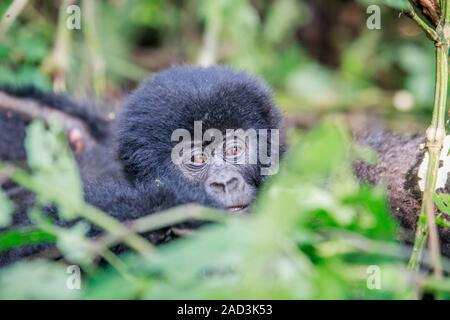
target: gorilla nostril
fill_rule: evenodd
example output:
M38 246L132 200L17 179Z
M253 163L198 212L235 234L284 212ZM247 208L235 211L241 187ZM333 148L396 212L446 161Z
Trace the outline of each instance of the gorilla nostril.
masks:
M236 189L237 187L238 189L239 183L239 179L235 177L231 178L227 183L226 182L227 186L228 191L232 191Z
M239 176L235 174L229 174L220 173L214 176L207 180L206 185L206 191L215 195L215 196L220 195L232 196L231 195L235 196L237 191L238 193L245 183L243 179Z
M225 184L216 182L212 182L211 184L210 182L210 187L212 190L213 191L217 193L225 193L226 189Z

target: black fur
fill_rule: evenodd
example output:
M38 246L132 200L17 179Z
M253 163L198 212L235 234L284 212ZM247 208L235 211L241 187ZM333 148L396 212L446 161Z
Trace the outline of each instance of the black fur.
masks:
M23 143L25 138L27 122L23 120L18 116L14 114L5 114L0 112L0 160L6 161L23 162L26 157L24 145Z
M269 90L258 80L242 72L238 72L226 67L212 67L206 68L187 66L176 66L160 73L143 83L127 100L119 124L119 156L128 179L138 187L153 185L174 186L177 193L181 198L198 202L199 194L205 201L199 201L209 206L213 203L205 193L202 185L198 185L183 177L171 160L171 151L176 142L171 141L172 131L181 128L189 130L193 135L194 121L203 121L203 131L213 128L223 131L227 129L279 129L281 125L281 117L271 98ZM254 166L247 176L251 178L250 183L258 187L263 180L258 166ZM193 195L197 199L190 199Z
M387 187L387 193L390 210L400 223L402 229L399 237L404 241L411 244L414 242L416 224L420 210L422 194L418 185L418 169L424 155L424 151L419 149L419 145L424 143L424 138L420 135L409 135L385 132L380 130L367 130L365 134L359 135L355 139L360 143L368 145L374 149L378 155L378 161L376 165L372 165L362 162L357 162L355 166L356 175L362 180L374 184L386 183ZM445 255L450 256L450 229L439 228L441 239L441 247L442 251ZM446 192L450 192L450 188L448 185Z
M206 194L202 185L191 182L183 176L171 161L170 154L175 142L171 142L171 136L174 129L183 128L192 132L195 120L203 120L203 131L213 127L220 130L231 129L279 129L281 124L281 116L272 101L269 90L258 80L242 72L238 72L226 67L215 67L205 68L186 66L177 66L157 74L145 82L125 100L123 113L120 117L117 149L116 142L115 123L109 123L85 106L77 104L62 96L57 96L41 92L35 89L13 90L8 89L8 93L17 96L36 100L56 109L83 120L88 126L99 143L93 150L76 156L84 182L86 201L98 207L121 221L137 218L181 204L197 203L213 207L221 207ZM15 225L25 225L29 223L24 210L33 204L33 196L22 190L16 198L21 203L21 210L16 214ZM33 246L0 255L0 265L41 250L46 246ZM257 164L246 177L257 188L263 180ZM13 124L21 133L17 144L23 149L24 127L28 124L18 119ZM0 145L0 155L11 151L5 146ZM161 237L150 237L151 241L161 242ZM10 121L6 116L0 114L0 121ZM47 213L55 215L55 208L49 208ZM92 228L91 235L97 234L99 230ZM10 160L6 154L1 159ZM117 158L113 150L118 150ZM58 221L63 225L67 225L64 221Z

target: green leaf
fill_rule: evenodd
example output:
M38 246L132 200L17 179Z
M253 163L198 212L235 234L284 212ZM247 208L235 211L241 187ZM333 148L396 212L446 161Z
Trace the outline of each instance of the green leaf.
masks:
M89 228L88 224L80 222L73 227L69 229L60 229L60 232L58 232L57 247L65 257L69 261L82 265L87 265L91 263L93 258L91 249L91 245L89 241L85 236Z
M350 156L349 148L350 142L347 131L343 124L338 119L327 119L310 132L308 134L303 141L298 147L291 151L291 155L288 161L287 174L296 173L298 179L301 175L304 178L308 176L328 176L334 171L339 170L339 168L346 164L346 160L349 160Z
M17 85L17 75L15 71L10 67L5 65L0 65L0 82L5 84L12 85Z
M0 234L0 252L3 251L15 248L20 246L27 245L43 243L55 243L55 236L44 231L34 229L24 228L14 228L6 231Z
M444 193L439 193L441 194L434 193L432 197L434 202L439 210L443 213L449 215L450 215L450 194Z
M9 48L5 45L2 43L0 43L0 61L5 60L7 60L9 56Z
M450 228L450 221L445 219L441 217L436 217L435 220L436 220L436 224L439 226L447 228Z
M21 53L24 57L27 62L39 62L43 60L49 51L49 47L46 43L45 39L42 36L34 34L30 32L22 31L24 32L19 32L17 44L17 48ZM24 29L20 29L21 31Z
M52 90L52 85L49 77L40 70L32 66L24 65L18 70L16 79L17 85L23 86L28 85L32 85L45 91Z
M372 238L370 239L387 240L395 240L397 225L393 217L389 212L385 193L377 189L372 188L367 185L362 185L355 194L345 197L342 201L346 204L352 206L357 213L357 218L349 229Z
M12 178L17 182L36 193L41 202L49 202L58 204L62 217L66 219L72 219L78 217L76 212L84 203L84 197L82 183L81 179L79 175L76 162L69 148L65 135L60 125L52 122L48 129L42 121L35 121L27 128L27 136L25 142L28 163L32 171L31 175L21 171L15 172Z

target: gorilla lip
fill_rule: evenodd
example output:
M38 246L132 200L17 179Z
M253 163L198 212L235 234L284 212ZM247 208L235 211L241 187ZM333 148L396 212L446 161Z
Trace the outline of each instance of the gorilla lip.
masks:
M245 211L248 207L248 205L237 205L233 206L227 207L227 210L233 212L240 212Z

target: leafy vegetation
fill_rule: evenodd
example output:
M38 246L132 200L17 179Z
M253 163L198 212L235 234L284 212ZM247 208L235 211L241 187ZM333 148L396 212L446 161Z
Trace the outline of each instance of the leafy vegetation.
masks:
M388 211L382 189L360 186L353 176L350 165L357 151L349 148L349 138L341 122L335 118L327 120L310 132L289 154L280 173L267 185L259 199L255 214L243 217L234 217L206 210L217 222L188 237L180 239L147 252L135 246L133 251L123 256L116 256L105 246L100 248L97 243L83 235L86 230L80 222L69 228L59 228L41 214L40 206L50 202L58 205L63 219L70 220L80 214L87 220L96 223L108 216L88 208L80 196L76 167L70 154L66 149L61 131L55 125L48 129L40 122L33 123L28 130L27 144L28 160L33 170L30 174L15 169L10 177L39 194L39 204L29 213L38 230L14 230L2 235L2 251L29 243L55 241L67 261L84 267L82 290L68 290L65 284L67 276L63 263L44 260L24 261L2 269L0 273L0 298L35 298L45 287L44 298L107 298L120 299L143 298L226 298L285 298L290 299L407 298L433 284L426 276L412 274L406 269L405 260L410 252L395 241L396 225ZM114 223L100 224L107 234L117 235ZM380 283L371 284L374 270L380 270ZM107 261L99 266L92 262L98 255ZM440 289L450 293L450 283L440 284ZM2 211L1 219L8 220L6 211ZM157 224L149 224L147 230L153 229ZM73 190L69 199L67 192L60 190ZM20 279L20 288L14 279ZM49 164L56 169L48 170ZM44 180L46 187L40 185Z
M423 115L431 110L430 102L433 97L434 70L430 58L433 48L421 35L419 29L404 16L399 19L396 13L382 5L381 30L368 30L365 24L366 7L374 1L360 0L352 4L329 3L314 10L303 0L259 1L238 0L226 1L188 1L181 4L176 1L94 1L96 37L88 37L88 19L81 20L81 29L71 30L63 51L67 63L54 58L57 42L59 8L53 3L35 0L29 3L2 38L0 46L1 83L20 84L30 83L49 90L59 79L55 74L55 68L63 73L67 91L82 95L91 95L94 80L106 83L103 94L110 96L120 95L120 87L141 81L151 71L167 67L170 63L199 62L206 55L216 62L230 64L259 74L274 87L277 99L288 115L296 117L301 112L318 113L362 109L372 112L390 115L390 123L406 110L412 110L417 117L394 122L406 131L411 125L423 127L425 123ZM104 70L99 81L92 64L92 45L103 62ZM212 49L206 45L205 36L210 29L216 46ZM4 14L11 0L0 3L0 15ZM386 3L402 5L405 1L390 1ZM314 21L314 15L322 15L322 20ZM406 94L409 103L401 103ZM62 17L70 16L63 10Z
M423 291L439 293L441 298L450 298L450 282L448 278L438 281L426 273L412 273L406 266L411 251L395 240L399 229L388 211L384 188L361 185L353 176L351 164L358 156L372 162L370 153L351 145L343 120L329 113L363 110L369 113L384 114L388 124L405 131L424 127L429 117L434 90L433 46L425 40L412 22L382 7L382 30L368 30L365 25L365 7L373 1L360 0L353 4L325 3L331 14L323 13L319 26L314 21L315 11L302 0L260 1L235 0L205 1L106 1L92 2L99 19L95 19L96 33L87 34L92 25L73 30L65 48L69 66L53 64L60 9L51 2L36 0L27 6L4 35L0 35L0 82L16 85L31 83L45 89L58 88L58 82L64 78L66 90L77 95L122 96L121 88L133 85L148 73L182 61L201 63L206 61L231 64L263 76L274 89L275 97L288 119L301 124L303 115L317 115L321 123L306 117L313 129L305 134L301 125L290 132L291 148L279 174L266 185L258 198L254 215L241 217L196 207L178 208L136 221L134 232L124 232L122 225L104 213L84 202L81 181L64 135L58 124L45 125L38 121L29 126L26 147L30 172L5 163L0 166L0 179L6 176L37 194L38 204L27 213L36 227L14 228L0 233L0 253L29 244L55 244L64 259L60 261L44 258L21 262L0 269L0 298L115 299L183 298L266 299L401 299L419 297ZM155 248L144 239L145 233L190 217L214 221L194 234ZM14 206L0 188L0 227L10 226ZM71 275L67 268L70 263L82 268L81 290L71 290L66 284ZM444 216L449 214L450 202L446 194L434 194L434 201ZM106 235L96 240L87 237L88 223L101 228ZM58 208L59 218L51 219L41 209L51 204ZM131 249L128 253L118 256L110 249L120 242ZM382 1L398 9L409 9L408 1ZM93 47L104 68L92 68ZM10 1L0 3L0 16L8 9ZM447 222L439 216L435 222L445 227ZM449 272L448 260L443 259L443 268ZM205 40L208 33L213 38L212 46ZM405 118L405 110L414 117Z

